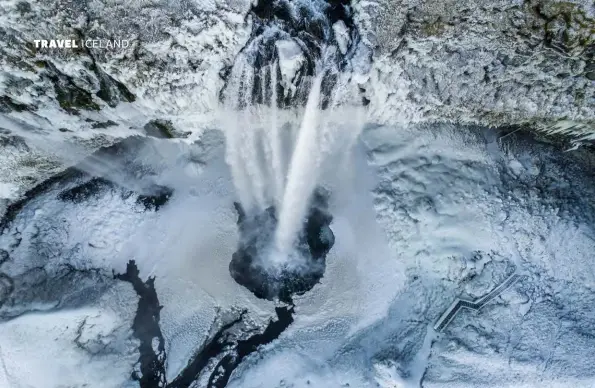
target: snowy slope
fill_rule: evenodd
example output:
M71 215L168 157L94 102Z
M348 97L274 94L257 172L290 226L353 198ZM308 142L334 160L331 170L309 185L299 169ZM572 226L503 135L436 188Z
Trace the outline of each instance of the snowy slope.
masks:
M554 131L580 138L592 139L595 107L593 53L595 9L591 1L564 2L552 0L512 1L423 1L380 0L358 2L359 22L374 50L375 57L365 95L369 99L375 121L391 123L404 117L407 121L476 123L487 125L530 124L532 130Z
M334 193L332 208L336 244L329 254L326 275L313 290L296 299L295 321L278 341L245 360L233 375L230 387L251 387L306 386L364 386L418 386L508 386L592 386L593 316L592 310L594 275L591 264L593 248L592 157L588 152L561 153L555 145L534 142L528 135L519 133L499 139L495 130L445 126L409 128L369 127L351 162L325 175L325 183ZM111 279L111 271L122 272L127 261L135 258L143 279L153 275L162 310L161 327L166 343L168 380L173 379L221 319L221 313L236 308L246 309L257 328L273 314L273 303L256 300L249 292L233 282L226 269L237 239L232 203L235 196L223 157L222 136L214 131L193 146L161 140L143 141L103 168L102 173L125 187L141 187L146 180L173 188L173 196L159 211L145 211L132 197L122 197L118 188L102 190L80 202L61 199L60 193L83 182L77 179L57 182L25 204L0 240L0 246L10 257L0 268L18 286L0 310L3 319L18 317L1 323L6 341L14 341L35 311L58 311L39 314L38 325L76 327L87 315L102 320L94 326L102 337L119 324L128 329L136 298L113 288L125 286ZM498 285L512 269L527 276L476 314L462 310L441 335L431 331L434 322L458 295L475 299ZM72 331L64 331L63 342L42 342L47 352L73 351L73 364L77 350ZM20 377L34 365L28 362L6 363L6 379ZM86 378L92 381L96 368L115 358L93 360ZM116 310L123 323L112 323L104 309ZM112 387L126 383L128 376L114 373ZM145 172L131 180L120 178L130 169ZM129 357L129 349L119 347L113 357Z
M294 298L295 308L287 329L241 361L231 376L229 387L594 387L595 277L592 260L595 249L594 161L591 148L567 149L593 140L595 111L593 52L593 5L587 1L405 2L396 1L353 1L358 35L351 35L342 20L331 25L342 55L352 46L343 78L367 108L366 130L356 142L346 130L340 137L358 144L316 173L330 192L335 244L328 255L325 276L310 292ZM172 384L211 345L236 343L266 330L283 305L258 299L230 277L228 266L238 241L234 200L238 200L224 153L225 120L237 117L221 108L221 94L232 65L257 28L247 1L7 1L0 5L0 387L133 387L148 348L162 364L163 378ZM132 45L126 50L40 51L31 48L32 39L57 36L131 39ZM431 328L456 297L474 300L490 292L514 271L524 277L479 311L461 310L441 334ZM293 40L276 42L280 54L280 81L288 90L306 57ZM206 362L197 382L173 386L203 386L217 373L216 363L234 354L229 344ZM133 260L139 271L135 290L121 278ZM260 119L292 117L293 111L259 109ZM104 154L88 155L132 135L139 135ZM160 332L144 343L142 319ZM84 174L64 169L77 164ZM350 47L349 38L363 39ZM556 135L544 139L534 133Z
M476 130L469 133L454 127L400 129L401 138L395 141L390 128L377 128L366 135L372 163L378 169L379 181L373 194L377 218L384 227L387 239L385 247L378 241L358 255L356 250L336 251L322 284L298 302L299 316L278 344L267 351L263 360L251 359L234 382L233 387L322 386L346 386L423 387L533 387L592 386L593 318L592 305L595 274L591 264L593 248L593 183L577 176L590 177L592 161L558 154L554 147L517 138L497 141L493 132ZM432 331L433 323L457 295L475 298L493 289L514 268L527 276L476 314L463 310L441 335ZM349 215L338 209L338 218L348 217L353 240L343 238L341 222L335 224L338 244L364 244L371 241L369 233L356 233L366 211L364 204L358 204L359 212ZM349 261L355 255L357 265ZM366 319L371 312L374 319Z
M83 307L79 309L57 311L45 313L33 313L2 323L0 354L0 384L4 387L57 387L61 386L132 387L136 384L123 384L128 378L136 360L136 344L130 338L130 314L120 305L128 291L125 287L117 287L107 294L97 307Z
M167 122L171 132L195 139L206 129L216 127L221 117L219 97L230 68L252 32L254 15L249 12L250 3L245 1L102 1L80 2L11 0L0 3L0 127L25 138L33 150L11 160L10 177L3 173L0 182L18 187L11 195L19 195L54 172L74 163L72 158L55 154L64 141L75 144L78 153L87 154L122 137L147 133L146 125L152 120ZM595 109L593 55L594 6L588 1L561 2L552 0L524 2L513 1L407 2L382 0L353 2L354 20L362 40L350 56L351 77L360 89L363 100L369 103L369 122L392 125L408 122L454 122L487 125L527 125L528 129L569 139L576 144L592 141ZM74 38L125 39L131 42L129 48L116 50L37 50L32 47L33 39ZM41 174L30 174L28 164L14 161L19 158L44 160L36 169ZM288 77L297 59L286 62ZM342 27L338 24L333 28L341 36ZM344 36L338 44L346 45Z

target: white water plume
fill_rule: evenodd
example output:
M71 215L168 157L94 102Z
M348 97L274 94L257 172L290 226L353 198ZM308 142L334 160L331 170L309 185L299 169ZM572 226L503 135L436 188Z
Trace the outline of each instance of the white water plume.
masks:
M306 107L283 109L277 107L277 62L262 68L257 77L245 54L241 54L232 71L225 93L224 129L226 137L226 160L230 167L240 203L246 212L261 212L269 206L276 206L278 223L274 238L274 250L279 253L271 256L271 261L287 260L308 213L310 197L319 183L322 171L328 167L325 163L339 160L350 150L361 129L361 107L347 109L339 107L338 103L348 81L338 80L337 84L343 86L331 92L328 104L322 110L322 84L325 74L321 70L311 81ZM259 88L261 104L251 104L255 78L260 80Z
M282 143L280 133L278 120L277 95L277 62L275 62L270 69L271 79L270 83L271 95L271 105L270 128L269 137L270 135L271 153L271 164L273 172L274 180L275 194L276 198L282 198L284 191L284 178L282 152Z
M293 241L303 222L303 218L307 212L309 198L316 186L317 180L317 169L320 163L320 157L317 138L320 93L322 80L322 76L318 76L313 82L299 131L297 140L289 167L286 189L281 204L279 216L279 222L275 237L277 248L282 253L288 252L293 244Z
M34 126L19 119L6 116L0 116L0 126L10 129L13 134L26 140L27 146L35 149L52 160L58 170L63 170L71 166L92 176L104 178L128 190L143 193L149 193L154 182L150 179L138 177L126 172L122 171L120 161L114 161L112 157L94 153L90 154L90 150L74 142L51 136L52 130Z
M244 163L246 151L245 145L242 138L244 130L249 130L249 125L246 125L246 112L241 110L246 92L251 91L253 79L252 69L244 55L239 55L236 64L232 70L227 88L225 92L225 99L228 109L232 112L223 112L226 143L226 159L227 163L230 167L232 176L238 197L245 210L251 210L254 206L254 197L250 185L250 175Z

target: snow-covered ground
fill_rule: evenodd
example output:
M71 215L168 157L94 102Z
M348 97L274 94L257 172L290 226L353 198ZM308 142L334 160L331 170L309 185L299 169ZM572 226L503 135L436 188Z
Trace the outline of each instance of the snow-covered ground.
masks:
M244 0L196 0L167 2L155 0L69 2L32 0L27 2L10 0L0 3L0 30L5 38L0 46L0 95L18 106L6 114L54 132L64 138L113 136L112 131L97 130L94 124L112 119L120 131L137 132L151 119L169 120L182 132L197 132L216 117L220 91L225 83L225 74L250 36L254 16L249 13L251 2ZM587 0L561 1L556 0L524 1L511 0L435 1L366 0L353 3L355 21L363 42L349 60L354 76L368 101L375 122L391 124L404 117L415 122L455 121L485 125L533 124L532 130L560 131L587 140L592 139L595 107L592 55L595 13L592 2ZM33 40L43 38L112 38L129 40L129 48L120 50L91 49L87 51L58 50L48 51L31 49ZM92 99L75 114L70 113L52 79L59 72L59 79L73 81L71 87ZM104 75L124 85L134 97L134 102L119 95L105 102L97 96ZM279 42L284 70L283 79L288 78L302 60L290 42ZM338 23L333 27L339 47L347 45L345 27Z
M73 161L68 156L72 149L55 156L62 143L70 143L83 155L127 136L146 133L145 125L155 119L168 121L176 131L196 140L205 128L213 128L220 119L220 93L226 82L226 75L251 35L255 17L249 11L252 2L241 0L196 0L167 2L156 0L70 2L37 0L26 1L8 0L0 4L0 133L7 129L13 134L26 137L26 144L35 148L16 157L5 146L0 153L0 214L10 197L20 197L25 191ZM350 76L369 105L370 122L392 126L396 123L456 122L483 125L527 125L527 129L569 139L576 144L592 142L595 129L595 71L592 64L594 8L589 0L491 1L430 1L368 0L353 2L353 18L361 40L349 58ZM32 47L34 39L71 38L117 38L131 41L128 48L120 50L37 50ZM282 71L279 81L287 84L304 59L289 40L277 43ZM348 44L345 26L337 22L333 27L339 49ZM132 95L116 90L121 86Z
M328 256L325 277L310 292L296 298L295 322L276 341L245 360L232 376L231 387L382 387L454 387L592 387L595 383L592 369L595 331L595 275L591 261L595 250L592 155L582 150L563 153L556 145L538 143L522 133L501 137L493 130L445 125L409 128L368 127L347 164L322 174L333 193L332 212L336 243ZM263 325L274 313L273 302L259 300L233 281L226 269L237 241L231 177L223 155L223 136L208 130L197 145L150 139L111 166L95 160L107 177L124 186L137 187L148 181L174 189L172 197L158 212L144 211L133 197L123 197L117 189L106 189L81 202L59 199L59 193L81 181L64 179L26 203L0 239L0 247L11 256L0 269L13 280L14 290L0 308L1 386L100 386L113 387L126 386L136 356L129 332L137 300L127 284L112 280L111 271L122 272L128 259L136 260L143 280L152 275L161 306L161 328L166 341L168 380L174 377L204 340L223 312L244 307L255 325ZM475 314L463 309L441 334L433 332L433 324L456 296L478 298L497 286L513 269L527 276ZM49 385L34 380L47 368ZM139 172L134 179L118 175L130 170Z
M341 74L333 92L337 103L366 105L368 126L354 148L332 145L346 152L317 172L299 171L295 187L304 187L302 175L319 176L332 193L332 228L337 241L328 256L325 278L309 292L295 299L294 323L275 341L243 361L231 377L231 387L508 387L594 387L595 303L595 186L592 150L572 149L595 139L594 7L591 0L426 1L364 0L351 2L353 13L333 20L327 37L314 45L335 46L341 53ZM249 8L257 3L241 0L120 1L0 0L0 387L128 387L140 355L133 331L139 293L113 277L135 259L143 282L153 276L160 305L160 328L166 343L166 378L171 382L214 331L240 310L247 310L243 325L262 328L275 314L275 303L258 299L233 281L227 268L238 239L233 201L239 199L226 161L222 122L235 116L222 108L221 98L236 65L242 86L257 60L238 68L245 56L279 64L279 74L271 75L271 102L279 85L293 93L304 66L317 57L293 40L296 34L312 33L336 16L324 13L324 2L293 1L293 9L309 13L312 25L279 12L273 16ZM489 292L515 270L524 278L476 313L463 309L441 334L431 328L456 297L473 300ZM36 50L31 43L37 39L110 38L131 40L124 50ZM95 150L133 135L186 138L135 140L120 154L82 160ZM160 210L147 209L139 196L154 184L174 191ZM267 32L284 31L283 39L275 42L276 57L250 57L268 51L259 39L259 22ZM86 172L104 177L116 185L99 182L71 195L90 178L59 173L76 164ZM241 136L230 136L249 153L255 152ZM264 120L277 121L283 110L274 108ZM551 143L539 142L529 133L549 134ZM233 129L247 134L242 122ZM341 89L344 80L355 93ZM305 154L303 166L314 166Z
M30 313L2 323L0 334L0 384L4 387L81 387L85 386L104 387L133 387L137 384L127 382L136 359L136 345L130 336L130 322L133 317L129 312L133 312L132 306L125 306L136 303L134 297L123 283L106 293L97 306L40 313Z
M362 182L373 173L358 174L360 193L353 191L358 204L336 209L337 250L332 251L324 281L298 302L298 317L279 343L266 352L264 358L248 361L232 387L319 386L352 386L417 387L422 381L424 387L589 387L595 384L592 368L594 314L591 310L595 275L591 261L595 244L593 229L593 184L589 181L591 160L582 165L579 155L559 155L554 147L506 137L499 142L493 132L443 126L400 130L397 140L393 128L377 128L364 135L378 179L372 194L377 221L386 233L385 245L364 221L372 208ZM463 310L442 334L433 332L432 325L457 295L481 296L501 282L511 268L528 276L475 314ZM344 229L353 232L345 239ZM358 209L349 215L349 207Z

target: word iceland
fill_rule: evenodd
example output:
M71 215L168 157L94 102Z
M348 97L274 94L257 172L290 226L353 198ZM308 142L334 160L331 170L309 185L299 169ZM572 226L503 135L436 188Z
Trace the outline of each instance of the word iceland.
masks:
M55 39L45 40L34 40L35 48L67 48L71 49L84 47L87 48L99 48L103 49L126 48L129 46L129 40L121 40L117 39L113 40L97 39L76 40L70 39Z

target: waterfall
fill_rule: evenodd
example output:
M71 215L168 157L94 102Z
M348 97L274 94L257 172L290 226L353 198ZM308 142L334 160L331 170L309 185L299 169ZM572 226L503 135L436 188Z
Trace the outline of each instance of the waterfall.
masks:
M228 87L225 91L226 110L233 114L223 113L224 121L224 130L226 141L226 161L230 168L237 195L241 203L245 209L252 209L254 205L254 195L251 189L250 178L244 162L246 152L242 137L244 136L242 117L246 113L241 111L245 98L246 90L249 90L246 84L247 79L252 79L253 77L248 75L252 70L243 56L239 56L231 72Z
M282 143L279 130L277 112L278 108L277 101L278 98L277 93L277 69L278 65L275 61L271 66L270 70L271 78L270 82L271 98L271 121L269 136L270 136L271 152L271 164L273 172L275 194L276 198L281 198L284 194L284 177L282 153ZM278 202L276 205L280 205Z
M331 2L326 0L307 2L283 2L281 7L268 0L260 0L252 8L253 34L236 58L221 95L223 103L223 127L226 139L226 161L230 168L242 214L256 219L265 212L272 212L274 220L274 231L262 234L259 244L267 246L266 253L257 256L269 256L269 264L287 261L305 228L305 223L312 208L313 193L321 186L325 171L332 169L335 176L344 170L342 166L361 129L361 100L356 83L351 81L350 61L360 40L352 18L353 13L348 1ZM301 22L304 17L309 21L306 26Z
M280 209L278 226L275 237L276 248L283 254L289 253L294 239L301 227L307 211L309 198L317 184L317 171L321 157L319 153L317 137L319 114L319 109L322 75L318 75L313 82L299 130L295 147L289 166L285 191Z
M232 69L225 93L224 131L226 138L226 161L230 167L238 198L246 213L259 213L272 206L276 209L278 222L274 237L275 259L275 263L288 257L307 216L311 195L319 183L320 173L335 156L345 157L361 129L361 123L353 118L362 112L353 108L341 109L337 101L350 82L340 80L335 83L335 88L327 95L328 101L324 110L322 106L325 96L322 91L324 78L330 70L319 64L315 76L308 81L309 89L305 107L292 107L281 109L278 102L279 65L276 61L257 70L251 65L249 54L241 53ZM290 147L283 147L289 138L291 142ZM260 104L255 103L253 99L259 99ZM259 87L254 87L257 78ZM296 136L289 136L295 130Z

